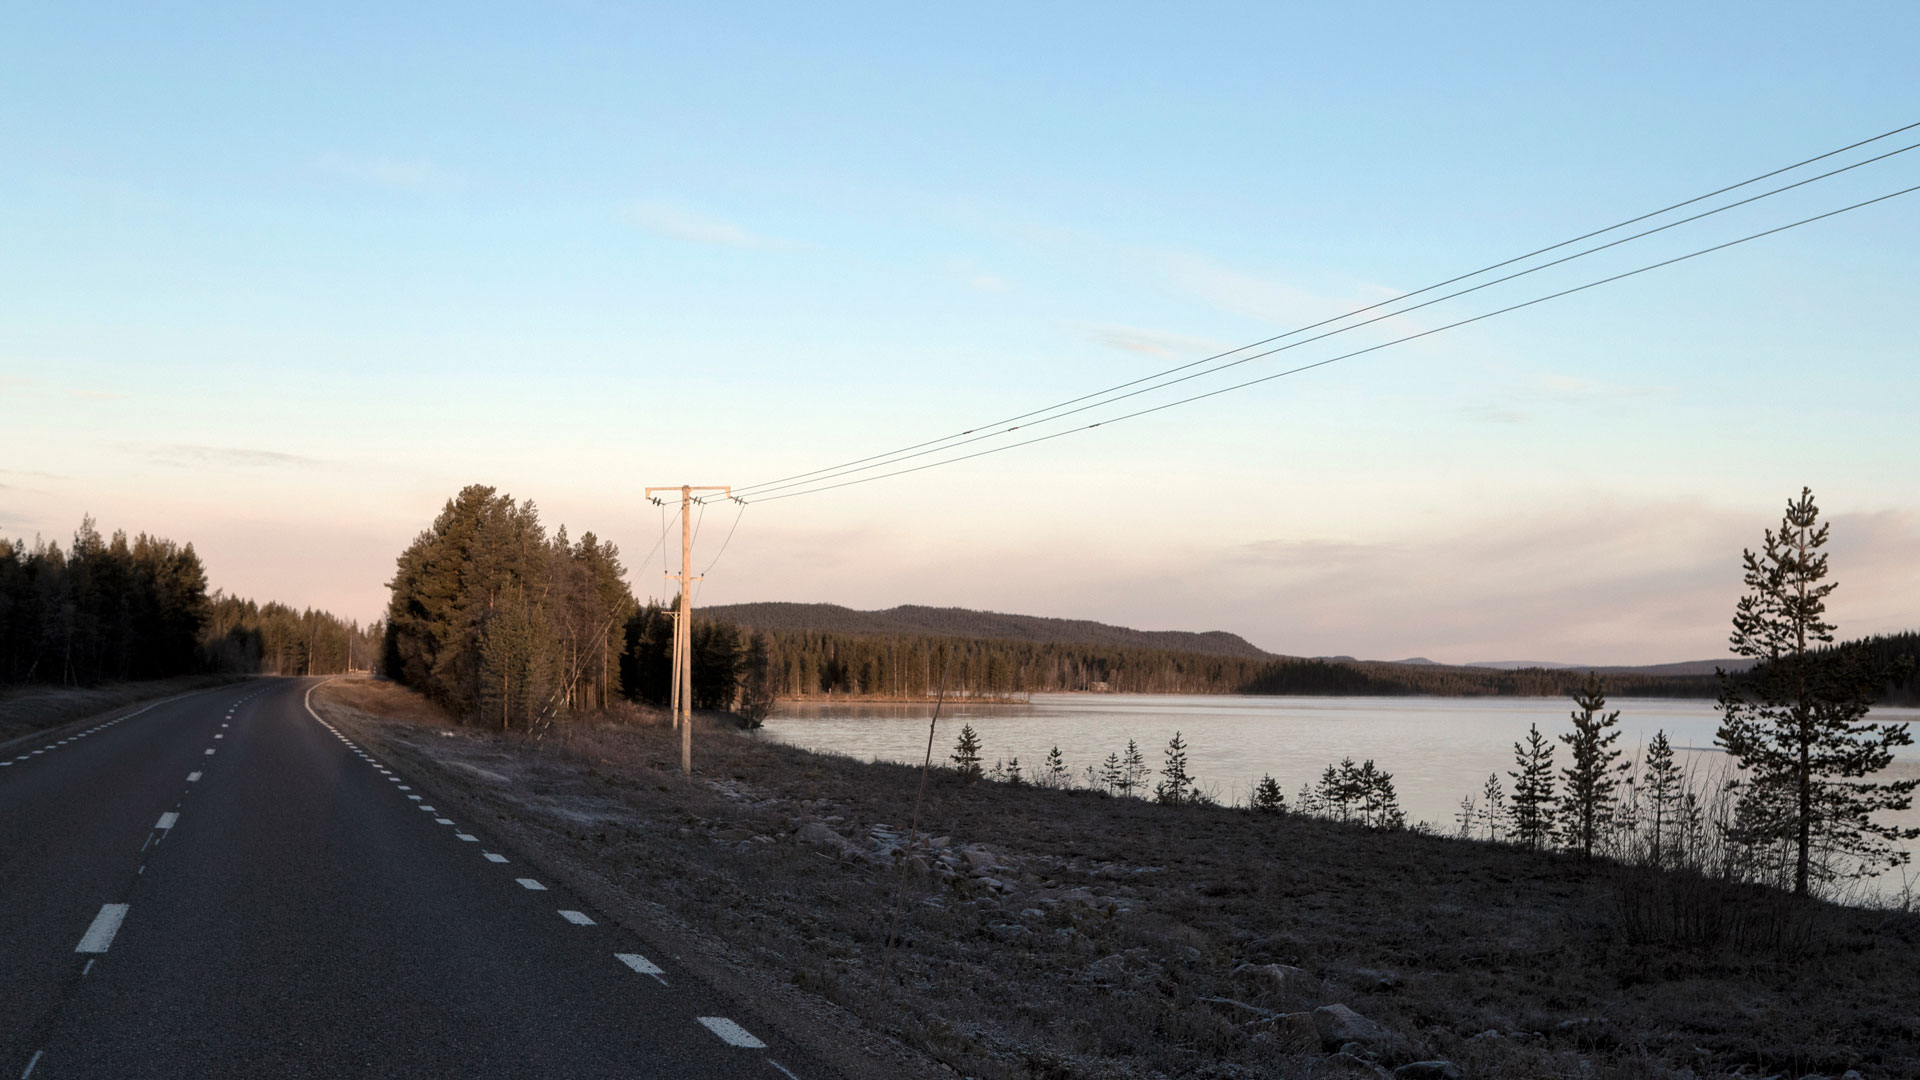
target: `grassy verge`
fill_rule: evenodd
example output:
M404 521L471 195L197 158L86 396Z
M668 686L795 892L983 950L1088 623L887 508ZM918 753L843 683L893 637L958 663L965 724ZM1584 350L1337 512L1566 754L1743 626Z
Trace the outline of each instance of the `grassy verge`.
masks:
M1502 847L1221 809L1168 809L1086 793L967 783L937 771L928 787L918 846L906 843L918 770L818 755L723 730L700 733L694 781L679 779L677 737L650 723L573 724L538 740L452 728L402 688L362 681L330 684L315 700L377 740L666 920L719 941L737 961L849 1014L921 1057L973 1077L1441 1075L1440 1059L1470 1077L1625 1077L1920 1075L1920 921L1908 915L1782 902L1778 896ZM881 977L897 889L901 889L900 939Z
M31 685L0 689L0 743L31 733L119 707L237 681L241 676L209 675L123 683L113 683L84 688Z

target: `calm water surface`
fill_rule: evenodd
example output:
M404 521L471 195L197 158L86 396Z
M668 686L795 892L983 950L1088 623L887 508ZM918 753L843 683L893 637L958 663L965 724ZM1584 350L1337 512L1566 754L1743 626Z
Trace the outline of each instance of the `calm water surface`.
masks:
M1224 802L1245 802L1250 787L1266 772L1281 782L1291 804L1301 783L1313 781L1326 765L1349 755L1391 772L1409 819L1449 824L1462 796L1477 791L1496 770L1508 789L1513 746L1535 722L1550 739L1570 729L1570 701L1556 698L1334 698L1053 694L1035 696L1030 704L950 704L943 710L934 742L935 762L945 761L964 722L980 733L986 764L1017 757L1029 777L1040 767L1049 749L1058 745L1076 778L1133 739L1156 770L1169 737L1179 730L1188 744L1189 769ZM919 763L926 749L931 705L825 704L781 705L763 729L764 738L864 759ZM1631 756L1661 729L1696 769L1720 769L1726 758L1712 747L1719 716L1712 700L1624 698L1611 704L1622 712L1620 746ZM1920 748L1906 747L1890 773L1920 776ZM1875 709L1875 720L1920 721L1920 709ZM1555 765L1565 764L1566 747L1558 747ZM1905 824L1920 825L1920 813L1909 813Z

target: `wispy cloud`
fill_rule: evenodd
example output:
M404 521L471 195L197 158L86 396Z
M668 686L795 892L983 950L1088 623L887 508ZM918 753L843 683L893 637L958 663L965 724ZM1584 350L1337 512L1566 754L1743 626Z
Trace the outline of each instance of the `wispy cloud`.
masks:
M1278 325L1294 327L1320 322L1393 297L1398 293L1382 286L1364 284L1356 286L1352 295L1338 296L1248 274L1191 254L1176 254L1165 257L1166 276L1173 287L1231 313ZM1396 328L1404 324L1396 319Z
M979 291L991 293L1001 293L1007 290L1007 282L999 276L988 274L980 274L972 277L969 281L970 286Z
M318 160L318 167L328 173L360 183L396 190L416 192L445 192L464 186L465 178L422 160L400 160L378 157L362 157L328 152Z
M1195 359L1227 350L1233 346L1220 340L1146 328L1115 324L1072 324L1093 342L1117 349L1167 359Z
M621 216L627 223L655 235L686 242L710 245L749 248L764 248L778 246L778 242L735 223L708 214L680 203L667 200L650 199L633 202L622 208Z
M220 447L188 444L169 444L165 445L126 448L153 460L172 465L189 466L223 465L256 468L304 467L319 464L318 459L265 449Z

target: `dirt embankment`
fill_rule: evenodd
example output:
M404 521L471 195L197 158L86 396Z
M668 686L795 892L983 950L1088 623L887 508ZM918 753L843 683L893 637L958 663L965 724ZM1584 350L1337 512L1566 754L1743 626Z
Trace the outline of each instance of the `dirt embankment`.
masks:
M91 687L68 687L33 685L10 687L0 691L0 744L20 736L116 708L237 681L245 677L229 675L206 675L123 683L112 683Z
M337 722L348 723L663 928L707 937L715 963L792 1009L862 1022L873 1054L896 1052L973 1077L1125 1077L1422 1076L1603 1078L1920 1075L1920 921L1909 915L1808 906L1694 881L1651 877L1508 848L1223 809L1171 809L1091 794L962 782L937 770L927 788L917 843L908 838L919 771L808 753L728 731L699 732L694 781L678 777L678 737L655 725L574 724L537 740L454 728L402 688L362 681L331 684L315 697ZM899 891L899 942L886 954Z

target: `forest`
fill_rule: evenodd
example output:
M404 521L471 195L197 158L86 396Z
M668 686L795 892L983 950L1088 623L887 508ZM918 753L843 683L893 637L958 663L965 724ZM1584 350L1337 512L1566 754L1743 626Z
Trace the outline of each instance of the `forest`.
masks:
M322 612L207 593L207 574L193 546L142 533L130 539L123 530L105 537L91 517L84 518L67 548L43 540L32 543L0 537L0 684L32 683L77 686L205 673L327 674L369 666L380 631Z
M519 502L489 486L473 485L462 490L399 557L382 644L381 669L388 677L420 691L451 712L509 730L537 726L575 709L607 707L621 697L621 659L634 606L617 549L589 532L572 542L563 526L549 537L532 500Z
M772 630L765 633L776 694L782 698L836 695L912 699L936 694L940 677L935 657L943 647L951 659L948 693L968 697L1006 697L1038 692L1104 691L1121 693L1315 695L1476 695L1559 696L1577 686L1586 673L1569 669L1505 670L1282 657L1249 658L1183 651L1071 643L904 635L870 636L803 630ZM1609 693L1626 696L1711 697L1719 686L1711 676L1661 676L1619 672L1605 676Z

